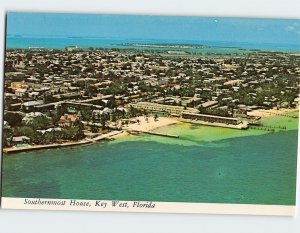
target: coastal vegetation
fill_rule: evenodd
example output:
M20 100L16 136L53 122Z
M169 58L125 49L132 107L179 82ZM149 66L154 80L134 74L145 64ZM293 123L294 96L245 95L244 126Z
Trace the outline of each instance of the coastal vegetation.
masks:
M149 115L154 116L154 121L159 121L159 115L181 119L184 115L191 120L201 119L202 124L215 124L216 120L221 127L234 127L242 123L241 128L247 128L248 122L253 122L256 118L247 114L256 109L291 108L298 107L300 66L300 56L281 52L252 51L240 50L239 56L233 52L221 55L213 54L200 55L190 50L206 49L202 46L186 45L145 45L136 44L122 46L124 48L108 49L69 47L65 50L51 49L10 49L6 50L5 72L4 135L3 140L5 148L22 144L39 145L77 141L109 133L110 131L126 129L129 123L141 123L135 117L144 116L149 123ZM125 48L133 45L134 48Z

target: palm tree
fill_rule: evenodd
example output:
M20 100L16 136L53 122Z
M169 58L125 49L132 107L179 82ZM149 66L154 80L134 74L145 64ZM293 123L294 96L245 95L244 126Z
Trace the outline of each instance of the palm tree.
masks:
M102 129L103 131L106 127L106 123L109 118L108 114L104 113L101 115L101 119Z

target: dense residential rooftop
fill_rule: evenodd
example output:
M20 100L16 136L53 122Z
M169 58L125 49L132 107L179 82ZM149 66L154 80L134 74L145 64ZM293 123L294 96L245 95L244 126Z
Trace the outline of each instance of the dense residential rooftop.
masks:
M257 51L242 55L206 56L182 56L176 52L176 48L170 48L169 52L164 54L140 50L104 49L82 50L75 46L70 46L64 50L49 50L37 48L27 50L13 49L6 51L5 70L5 83L4 118L8 126L7 141L11 138L25 136L36 143L48 143L38 141L36 134L41 131L61 126L65 131L65 139L72 140L78 140L91 131L98 132L107 131L121 120L143 114L154 114L163 113L181 118L186 116L204 119L227 119L227 123L236 124L250 117L246 113L254 109L286 108L298 106L300 69L300 55L296 54ZM82 124L82 122L93 122L99 127L93 128ZM77 133L66 131L72 128L76 128ZM26 114L26 124L21 123ZM43 115L35 114L35 111ZM204 117L208 115L213 117Z

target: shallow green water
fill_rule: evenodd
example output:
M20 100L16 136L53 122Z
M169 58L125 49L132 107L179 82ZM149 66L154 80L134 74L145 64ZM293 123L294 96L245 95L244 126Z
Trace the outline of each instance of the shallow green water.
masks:
M298 119L289 118L288 130L283 132L269 133L265 131L253 130L245 131L202 126L181 123L173 126L161 128L157 131L178 134L180 138L176 139L145 135L139 136L131 136L110 142L105 142L82 147L48 150L4 156L3 171L3 196L10 197L30 197L88 199L165 201L184 202L266 204L295 205L296 173L297 147L297 135ZM276 124L278 119L268 123Z

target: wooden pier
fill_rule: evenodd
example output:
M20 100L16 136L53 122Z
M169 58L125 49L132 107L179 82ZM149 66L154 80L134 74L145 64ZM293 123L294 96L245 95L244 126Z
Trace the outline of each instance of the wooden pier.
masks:
M283 131L287 129L287 127L285 126L274 126L262 125L254 126L256 125L251 125L250 128L252 129L261 130L275 132L275 130Z
M251 126L249 127L250 129L261 130L266 131L275 132L275 129L274 128L270 128L262 126Z
M119 131L121 130L117 131L112 131L108 133L100 135L92 139L93 141L97 142L103 140L112 140L111 137L114 136L115 136L123 132L123 130Z
M288 128L285 126L274 126L266 125L262 125L262 127L269 128L270 129L274 129L285 130Z
M128 130L127 132L131 134L137 135L141 133L153 135L165 137L175 138L179 138L179 136L177 135L168 134L155 132L146 131L136 130Z

